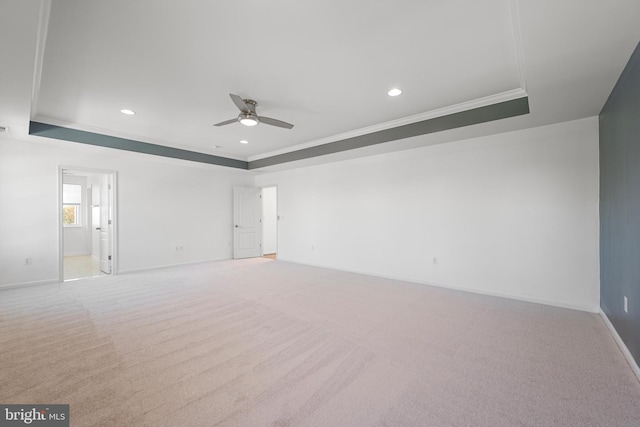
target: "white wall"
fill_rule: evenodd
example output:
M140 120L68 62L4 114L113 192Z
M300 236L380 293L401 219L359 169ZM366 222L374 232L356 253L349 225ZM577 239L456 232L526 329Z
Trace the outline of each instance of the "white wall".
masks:
M262 198L263 240L263 254L273 254L277 252L277 187L267 187L262 189Z
M0 140L0 285L58 280L58 167L62 165L118 171L119 243L120 271L232 257L232 186L237 185L278 185L279 234L278 259L331 267L590 310L597 310L599 295L598 238L598 141L597 117L566 123L301 169L254 176L244 171L39 138L18 141L1 136ZM26 257L32 258L32 265L23 265Z
M5 285L58 280L58 169L59 165L114 170L118 172L119 271L132 270L207 260L231 258L232 224L232 189L234 185L253 185L254 179L248 172L226 168L41 138L31 137L20 141L5 137L0 138L0 223L0 286ZM32 265L24 265L24 258L32 258ZM177 245L184 246L181 252L174 250Z
M594 311L599 306L598 203L598 123L596 117L566 123L289 171L270 173L256 177L257 185L278 184L279 231L278 248L279 259L511 297Z

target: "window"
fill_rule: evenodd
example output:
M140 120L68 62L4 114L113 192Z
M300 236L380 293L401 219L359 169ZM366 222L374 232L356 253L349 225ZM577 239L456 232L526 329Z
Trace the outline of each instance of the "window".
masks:
M79 184L63 184L63 226L81 226L81 214L82 192L82 186Z

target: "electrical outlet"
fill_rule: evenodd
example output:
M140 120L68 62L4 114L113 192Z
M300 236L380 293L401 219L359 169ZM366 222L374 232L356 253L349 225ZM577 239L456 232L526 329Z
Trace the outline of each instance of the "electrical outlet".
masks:
M438 264L438 259L434 257L433 260L433 264Z
M627 296L622 297L624 298L624 312L628 314L628 300Z
M32 263L32 258L30 257L26 257L24 261L24 265L31 265Z

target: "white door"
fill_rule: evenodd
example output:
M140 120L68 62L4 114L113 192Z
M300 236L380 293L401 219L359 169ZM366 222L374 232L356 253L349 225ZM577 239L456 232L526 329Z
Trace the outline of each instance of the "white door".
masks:
M252 187L234 187L234 210L233 214L234 218L234 259L257 257L262 256L261 239L261 202L260 197L261 189Z
M107 274L111 274L112 270L111 236L112 223L111 206L111 181L109 175L104 175L101 180L100 197L100 267L101 271Z

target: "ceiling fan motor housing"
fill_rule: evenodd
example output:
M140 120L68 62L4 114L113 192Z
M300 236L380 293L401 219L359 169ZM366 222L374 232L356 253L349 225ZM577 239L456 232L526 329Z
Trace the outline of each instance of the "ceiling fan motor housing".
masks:
M258 105L256 101L249 99L243 99L244 102L251 113L256 114L256 106Z

